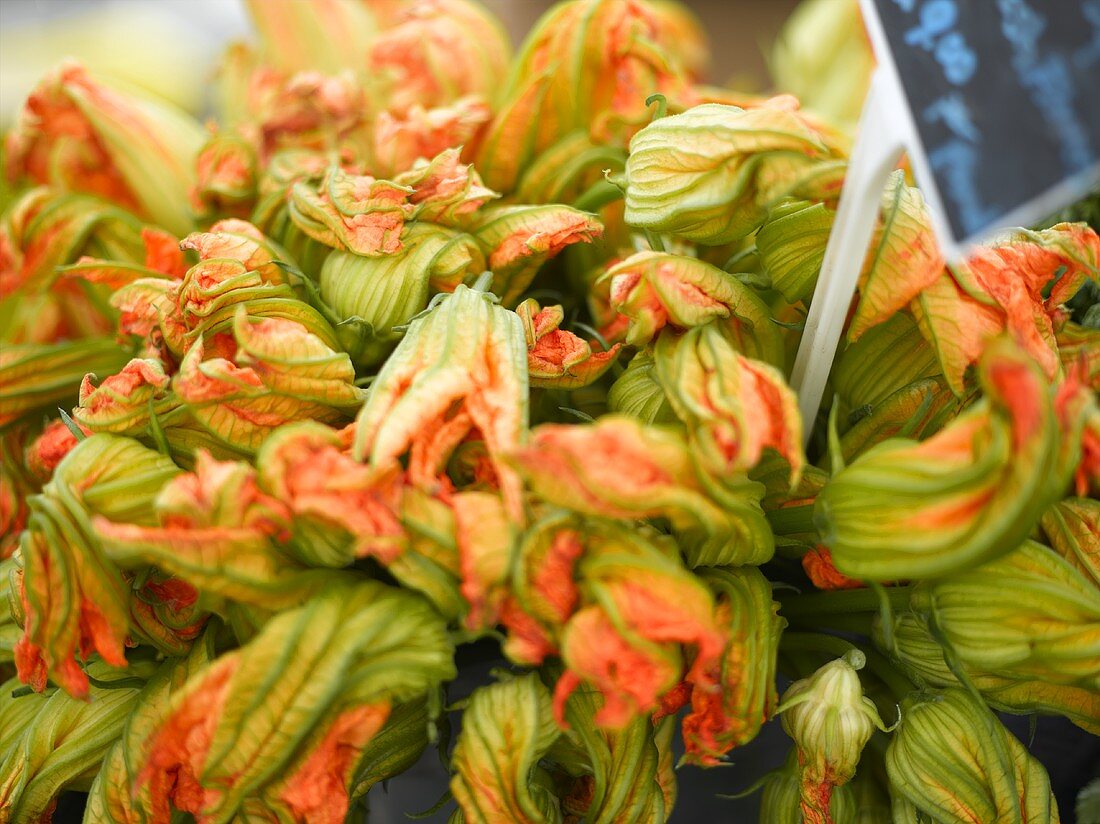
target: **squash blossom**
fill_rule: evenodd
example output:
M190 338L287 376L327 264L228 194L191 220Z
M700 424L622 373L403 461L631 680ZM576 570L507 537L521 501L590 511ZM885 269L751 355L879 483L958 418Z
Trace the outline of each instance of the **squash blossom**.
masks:
M968 677L991 707L1008 712L1023 714L1038 712L1059 714L1094 734L1100 733L1100 692L1085 686L1049 682L1039 677L1032 679L1019 674L1008 676L996 674L970 662L959 662ZM906 612L896 617L892 629L892 647L888 650L881 624L875 623L874 634L876 645L894 658L907 673L931 686L940 688L958 686L958 679L945 660L943 648L930 632L927 618L912 612Z
M962 662L986 672L1012 679L1041 681L1051 686L1064 685L1100 693L1100 593L1093 583L1050 549L1029 540L1009 554L973 569L956 572L944 578L920 582L914 587L910 607L927 621L937 625Z
M43 80L30 96L14 130L6 137L7 175L12 181L25 177L63 189L97 195L180 235L192 228L187 195L194 183L193 163L204 139L199 124L167 103L119 92L93 79L82 65L68 61Z
M512 453L511 460L530 488L545 500L583 514L616 518L667 518L692 566L764 562L773 555L774 543L759 504L764 487L745 478L725 489L698 472L684 435L673 427L645 426L633 419L620 416L605 416L589 426L544 424L533 431L529 444Z
M900 724L887 750L886 763L895 815L910 820L921 814L949 824L977 821L1011 820L1028 824L1060 821L1046 770L1003 725L965 690L956 688L937 695L915 697L903 703Z
M17 602L24 631L14 650L19 678L40 693L46 686L47 676L76 698L87 697L90 682L76 658L87 659L94 652L114 668L127 666L124 650L130 628L129 589L120 571L109 561L89 524L96 517L106 520L145 519L158 489L180 472L170 460L130 439L99 434L85 439L68 453L41 494L29 498L29 519L20 541L18 585L9 596Z
M848 783L854 775L864 747L876 729L886 729L873 702L864 695L857 670L865 664L865 656L856 649L847 655L823 666L808 678L795 682L784 694L777 711L782 717L783 728L795 741L800 769L800 805L805 822L825 822L831 821L829 809L834 788Z
M408 454L410 480L427 488L437 487L448 457L463 440L475 433L485 442L494 479L503 494L510 518L523 522L522 485L514 470L504 463L504 457L523 442L528 427L526 349L522 323L516 314L497 305L491 295L461 285L449 296L411 323L406 335L380 371L357 418L353 455L377 467Z
M652 122L633 137L626 166L626 222L632 226L656 232L668 232L705 245L723 245L750 234L764 222L770 209L785 197L823 200L837 197L844 164L833 158L821 135L796 113L767 106L746 110L733 106L709 103Z
M540 763L560 734L553 715L549 690L532 673L476 690L464 715L465 723L459 735L452 758L453 775L450 786L466 822L505 820L530 824L562 821L561 811L549 776Z
M1001 556L1015 549L1036 526L1043 511L1060 497L1070 474L1059 454L1064 442L1080 442L1079 422L1070 420L1064 429L1055 415L1053 391L1034 360L1007 340L991 345L983 359L981 376L985 397L928 440L918 443L900 437L877 444L832 478L816 499L815 521L839 571L853 578L885 581L943 575Z
M731 749L745 744L755 738L763 724L774 715L778 701L774 667L780 637L786 621L777 614L778 606L771 598L771 587L759 571L751 567L704 569L702 578L715 595L715 620L724 635L724 649L716 664L716 680L721 689L711 690L695 687L691 694L691 711L682 722L687 762L713 765Z

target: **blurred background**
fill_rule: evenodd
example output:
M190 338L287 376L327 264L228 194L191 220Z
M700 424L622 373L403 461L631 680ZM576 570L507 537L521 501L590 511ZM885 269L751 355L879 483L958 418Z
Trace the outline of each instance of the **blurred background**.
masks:
M204 112L210 78L222 49L231 40L247 38L249 27L241 0L0 0L0 127L8 125L35 81L62 56L77 55L92 68L166 97L195 112ZM771 85L765 56L783 22L797 4L796 0L687 0L708 33L713 55L709 81L731 85L745 92L763 91ZM517 43L554 0L481 0L503 20Z

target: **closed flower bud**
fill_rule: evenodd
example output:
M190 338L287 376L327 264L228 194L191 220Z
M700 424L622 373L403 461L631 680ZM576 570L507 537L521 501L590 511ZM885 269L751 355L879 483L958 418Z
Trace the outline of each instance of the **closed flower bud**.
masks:
M98 518L92 523L108 557L123 567L137 569L151 564L188 582L216 604L223 600L263 609L276 609L299 604L309 595L335 580L336 572L305 568L282 551L277 543L289 537L291 513L286 504L259 489L255 471L245 462L215 460L204 452L198 452L194 473L183 474L164 486L144 519Z
M619 730L635 717L657 709L659 699L683 681L698 692L719 692L720 659L726 641L717 622L712 594L664 544L617 525L595 522L587 524L584 535L585 553L578 562L577 576L581 583L582 605L561 631L561 657L567 668L555 687L554 704L559 721L564 719L565 700L579 685L589 683L601 692L605 702L595 718L596 725ZM690 666L685 665L689 652L694 654Z
M180 470L166 457L130 439L97 434L81 441L59 464L50 483L29 501L30 517L21 539L23 636L15 646L15 659L20 678L38 692L45 688L47 676L74 697L87 697L89 682L75 657L86 658L96 651L110 666L126 666L124 647L129 627L129 589L119 571L107 560L90 527L91 517L146 520L156 492Z
M503 649L509 659L523 665L540 665L548 655L557 652L557 639L561 629L580 604L580 595L575 575L577 562L584 552L584 544L580 533L581 521L560 515L543 518L524 533L516 547L516 556L511 576L509 597L502 607L502 624L509 630Z
M370 581L332 586L305 604L272 617L251 641L196 671L170 697L167 710L128 757L142 764L134 789L149 800L144 813L155 819L168 818L171 807L201 817L229 819L243 809L270 819L341 821L349 811L357 757L387 721L392 705L419 698L454 676L453 650L441 619L419 597ZM244 740L233 731L242 723L255 733Z
M820 199L838 193L844 165L832 159L823 138L794 112L768 107L745 110L718 104L702 104L683 113L658 119L632 138L626 169L626 223L654 232L668 232L705 245L724 245L750 234L763 223L772 207L786 196Z
M47 343L60 340L109 335L114 329L115 315L105 304L106 287L57 276L59 268L76 264L87 255L108 255L124 267L142 260L144 229L134 216L96 197L39 186L26 192L11 205L0 225L0 337L6 343Z
M694 258L658 252L640 252L609 268L602 277L610 281L610 303L612 308L629 319L625 341L636 346L651 341L665 325L685 329L717 321L727 326L738 351L747 356L778 365L785 359L782 339L777 326L770 321L770 311L753 290L722 270Z
M502 459L525 439L528 415L526 349L522 323L516 314L499 306L485 293L461 285L424 315L413 321L400 344L379 372L357 419L353 455L380 467L408 453L410 479L425 489L435 488L453 450L471 433L478 433L487 448L490 465L511 517L519 523L523 520L522 488L518 476Z
M876 729L886 730L873 701L864 696L857 670L866 662L863 654L854 650L845 657L825 665L810 677L796 682L784 693L780 709L784 730L795 740L800 768L801 807L806 822L828 822L830 801L834 786L843 786L854 776L863 748Z
M677 418L665 393L657 379L655 363L652 352L647 348L638 351L609 389L608 406L610 411L634 418L646 424L663 424L676 422Z
M515 60L496 116L478 153L478 167L486 170L490 187L511 192L524 169L540 154L579 129L590 134L595 143L624 147L631 137L651 116L644 99L649 92L662 93L679 106L690 105L694 98L687 73L676 50L681 44L674 32L679 27L647 3L634 0L577 0L552 7L532 30ZM574 57L566 62L557 58L566 53Z
M451 291L461 282L471 280L483 271L485 262L481 249L471 236L440 226L416 223L406 231L400 251L389 255L367 257L349 252L332 251L321 268L319 280L321 297L337 320L337 334L354 362L362 366L373 366L383 361L403 335L405 325L426 308L433 290Z
M277 426L298 420L312 419L330 423L346 419L349 412L361 403L366 393L354 385L355 371L347 354L334 350L299 322L272 317L253 321L241 306L234 317L232 329L237 348L232 360L218 356L204 361L204 344L200 338L191 346L172 382L172 390L196 421L217 438L234 447L248 451L255 450Z
M797 485L805 459L801 447L802 423L794 394L779 371L770 365L742 356L719 324L711 323L690 329L681 335L662 333L654 348L656 376L677 415L685 424L700 464L710 473L719 476L748 471L759 462L766 447L774 449L790 464L791 486Z
M602 706L602 698L593 691L577 691L568 698L565 710L566 729L555 745L552 758L555 787L568 787L561 800L566 822L575 816L594 821L626 821L651 822L667 820L676 800L676 780L672 758L672 739L676 718L666 716L659 721L644 717L637 717L621 730L609 730L598 726L595 720ZM579 776L573 774L578 763L588 766Z
M545 424L534 430L529 444L513 452L511 459L533 492L545 500L583 514L615 518L668 518L691 566L762 563L771 557L774 547L772 535L758 503L764 487L746 482L717 500L710 493L720 491L714 486L705 486L682 434L675 429L645 425L624 416L603 416L597 423L582 426Z
M886 763L896 815L901 808L947 824L981 821L1008 821L1036 824L1060 820L1046 771L988 710L963 689L951 689L938 696L922 696L906 701L902 706L900 725L887 750Z
M1048 547L1029 541L997 560L932 581L922 581L913 588L911 608L936 623L963 663L996 675L1075 686L1100 692L1100 593L1094 584Z
M416 105L428 108L450 104L464 95L478 95L489 101L496 96L501 79L506 74L511 56L511 47L506 31L494 16L472 0L430 0L411 4L395 23L383 31L369 46L369 67L383 83L385 104L390 110L403 111Z
M1063 715L1077 725L1095 734L1100 734L1100 691L1084 686L1053 683L1040 679L1030 679L1021 675L1008 676L995 674L969 662L959 662L968 677L992 708L1019 714L1052 713ZM891 635L893 644L887 649L880 622L876 622L874 629L875 642L885 652L891 655L914 680L935 687L950 687L958 685L957 677L944 659L944 649L930 633L927 617L906 611L896 617Z
M451 757L453 775L449 785L466 822L503 820L525 824L562 821L559 803L553 792L550 778L540 762L561 734L554 720L549 692L534 672L508 681L479 688L473 694L463 715L463 725Z
M27 704L37 710L20 734L0 738L3 754L0 758L0 822L46 821L50 819L60 793L67 789L78 789L83 785L90 768L94 768L121 734L125 723L136 702L141 687L133 685L135 672L128 678L126 685L110 685L110 681L119 679L109 668L101 664L91 668L104 687L90 689L87 701L78 700L59 689L47 698L35 696L12 698L10 688L0 701L0 713L16 711L15 702Z
M214 636L217 630L208 630L204 637L182 655L165 660L136 697L120 736L107 752L89 790L85 819L90 824L138 824L147 820L142 811L151 807L147 790L136 788L136 778L142 767L140 745L165 712L171 695L185 683L188 677L209 663L214 653Z
M0 428L31 412L58 406L75 397L82 376L90 371L102 374L109 374L122 367L127 358L116 342L108 339L89 339L89 340L52 344L0 345Z
M6 143L9 179L27 178L64 189L94 194L136 213L181 236L192 227L187 198L194 181L193 163L204 138L199 124L167 103L118 92L92 79L82 65L68 61L46 77L32 93Z
M839 570L850 577L883 581L940 576L987 561L1012 550L1029 534L1048 505L1060 497L1068 480L1067 468L1059 465L1062 441L1080 437L1076 432L1062 433L1055 415L1052 389L1030 357L1003 339L988 349L981 374L985 397L931 438L920 443L898 437L879 444L832 477L816 499L815 520Z

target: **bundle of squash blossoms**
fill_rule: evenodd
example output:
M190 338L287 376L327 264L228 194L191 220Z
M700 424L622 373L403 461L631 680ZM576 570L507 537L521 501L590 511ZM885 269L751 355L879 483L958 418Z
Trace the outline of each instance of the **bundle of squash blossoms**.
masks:
M549 10L514 56L501 26L473 0L250 0L258 40L230 48L217 77L217 118L207 124L64 63L38 83L6 139L0 251L0 679L0 823L49 821L62 791L87 792L85 822L345 822L370 790L437 747L448 766L451 822L666 822L675 807L677 765L720 766L776 718L791 740L790 756L760 786L763 822L1057 822L1049 775L998 714L1055 714L1100 734L1100 289L1100 236L1083 221L1009 232L949 266L936 247L925 202L900 169L889 184L820 416L801 421L788 378L842 187L850 137L787 95L760 98L700 83L707 55L698 24L674 2L568 0ZM469 696L449 691L464 644L498 648L500 666ZM747 788L736 767L726 771L731 794Z

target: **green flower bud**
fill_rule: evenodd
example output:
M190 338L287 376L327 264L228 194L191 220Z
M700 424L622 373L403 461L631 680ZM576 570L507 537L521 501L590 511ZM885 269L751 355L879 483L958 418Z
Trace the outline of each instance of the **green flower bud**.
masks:
M992 708L1017 714L1052 713L1063 715L1075 724L1095 734L1100 734L1100 692L1085 687L1028 679L1020 676L1010 677L995 674L968 663L960 663L966 674ZM895 659L914 681L934 687L960 686L957 678L945 661L943 648L932 636L925 618L909 611L897 616L893 626L891 648L887 648L881 624L876 620L873 633L876 644Z
M30 518L21 538L22 596L26 605L23 636L15 646L15 660L21 679L39 692L45 688L47 676L76 698L87 696L89 679L75 660L78 653L85 658L93 649L111 666L126 667L124 648L129 629L131 588L118 570L107 558L89 523L93 515L102 518L132 518L141 522L150 517L153 497L179 470L168 458L130 439L104 434L87 437L68 453L41 494L30 498Z
M1047 547L1030 541L996 561L940 579L920 582L912 589L911 608L938 626L963 663L994 675L1100 690L1100 590L1068 562Z
M334 251L326 259L320 273L320 295L338 321L337 333L355 363L361 366L371 366L382 362L405 332L403 326L427 306L431 290L451 288L484 270L485 260L478 245L471 236L435 225L415 223L405 232L400 252L379 257L367 257L344 251Z
M826 246L835 216L835 211L820 203L814 204L804 201L793 201L774 208L756 236L755 243L763 272L770 279L772 287L781 294L789 304L806 301L812 296L824 256Z
M201 125L190 116L162 100L118 91L95 80L81 64L67 60L42 80L31 95L6 143L9 177L24 176L65 189L95 194L149 219L180 236L192 227L187 195L194 181L194 160L205 138Z
M0 699L0 715L13 714L13 722L5 722L6 732L22 731L9 740L0 732L0 821L18 822L48 820L59 794L67 788L80 789L97 769L107 751L122 733L126 720L134 708L142 682L132 686L137 670L121 684L107 685L119 678L105 665L95 665L90 670L105 686L91 688L87 701L77 700L59 689L48 697L30 696L12 698L10 689ZM18 702L36 711L28 718Z
M941 824L1006 821L1028 824L1046 824L1060 820L1046 771L985 707L963 689L951 689L938 696L916 696L903 703L900 725L887 750L886 765L894 801L895 820L915 820L914 811ZM902 810L909 810L908 819L896 817Z
M843 175L843 163L830 160L829 151L821 136L798 113L769 107L745 110L729 105L702 104L677 115L661 118L641 130L631 141L626 168L626 223L653 232L669 232L705 245L723 245L750 234L764 222L771 208L785 197L815 197L837 187Z
M794 682L784 695L778 711L782 716L783 729L795 740L800 768L801 807L807 824L822 824L828 821L831 794L834 787L844 785L854 776L863 748L876 728L886 730L874 703L864 695L857 671L865 662L865 656L856 649L845 656L823 666L809 678Z
M552 824L562 820L559 802L551 790L549 775L539 764L560 734L553 715L550 693L532 672L509 681L479 688L474 692L464 713L462 728L452 755L451 790L462 812L463 821L484 824L502 820L524 824Z
M646 348L638 351L621 374L610 387L608 397L608 407L610 411L635 418L645 424L675 423L677 419L668 399L656 378L654 357L650 349Z

